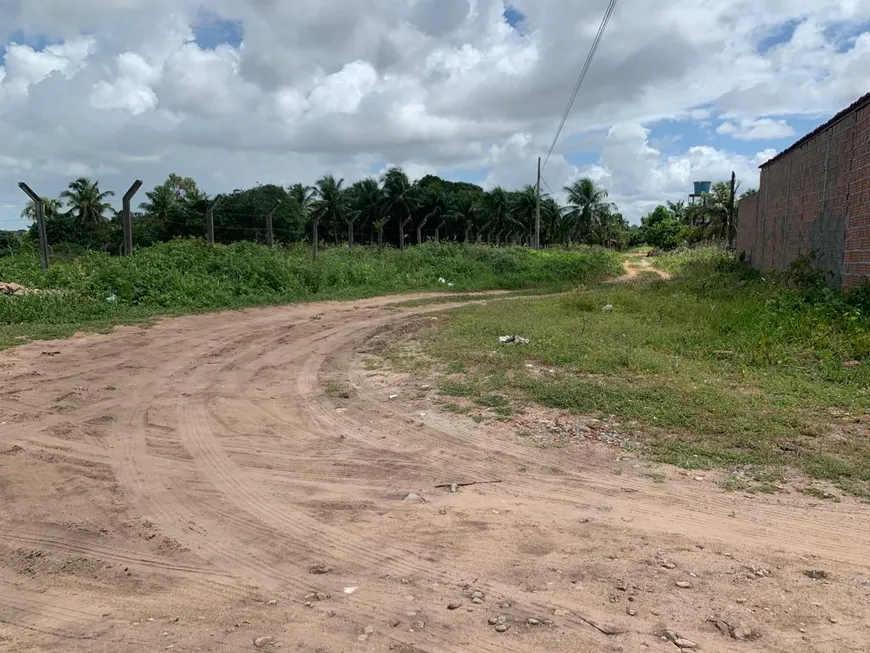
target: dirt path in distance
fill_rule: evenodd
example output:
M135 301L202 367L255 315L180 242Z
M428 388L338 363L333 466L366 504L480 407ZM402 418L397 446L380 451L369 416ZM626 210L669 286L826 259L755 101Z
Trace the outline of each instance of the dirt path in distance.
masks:
M263 309L168 319L150 328L123 327L110 334L34 343L0 353L0 652L249 651L449 653L476 652L680 651L667 637L688 639L704 651L863 652L870 638L870 509L853 499L820 503L800 494L749 496L724 492L703 476L650 467L639 458L605 445L571 441L544 448L505 429L439 411L434 385L372 368L380 342L437 319L446 304L394 307L396 297ZM498 483L436 489L435 485L482 480Z
M667 280L671 278L671 274L653 267L652 263L645 253L631 253L624 256L623 264L625 269L625 274L613 279L612 282L619 283L631 281L637 278L640 273L653 273L661 279Z

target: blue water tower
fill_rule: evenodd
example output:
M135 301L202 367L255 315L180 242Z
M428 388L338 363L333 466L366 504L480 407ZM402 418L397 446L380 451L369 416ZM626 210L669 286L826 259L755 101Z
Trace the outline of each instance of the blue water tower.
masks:
M694 189L693 196L700 196L704 194L709 194L711 189L712 183L711 181L693 181Z

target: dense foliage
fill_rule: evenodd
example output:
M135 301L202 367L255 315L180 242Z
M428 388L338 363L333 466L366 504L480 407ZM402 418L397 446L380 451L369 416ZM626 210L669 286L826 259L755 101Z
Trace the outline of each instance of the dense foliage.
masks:
M262 185L221 195L214 207L215 241L225 243L243 241L266 242L268 218L272 223L275 242L289 244L311 239L315 229L319 240L334 243L374 244L400 246L434 240L526 245L534 243L537 202L536 189L530 185L513 192L497 186L487 192L475 184L449 181L430 174L412 183L400 167L389 168L379 179L367 178L351 184L327 174L310 187L298 183L290 186ZM562 206L545 193L541 199L541 245L591 244L620 249L638 243L638 229L630 226L607 197L607 191L585 177L564 188L568 205ZM98 181L83 178L73 181L59 198L44 198L48 240L54 257L75 255L85 248L119 253L122 242L120 218L106 200L113 193L101 191ZM205 235L205 213L212 200L198 186L194 179L173 174L162 184L147 192L134 217L134 246L142 247L180 237L201 237ZM22 244L31 246L37 241L35 224ZM24 218L36 218L32 203L23 212Z
M682 201L666 203L657 207L641 220L640 239L645 243L661 250L671 250L683 245L710 242L732 244L736 234L738 217L737 204L740 199L754 194L758 191L750 188L737 199L736 192L739 187L739 182L735 183L735 195L733 203L730 182L720 181L712 185L710 193L704 194L689 205Z
M0 278L43 290L40 294L0 299L0 325L30 325L25 334L32 336L36 325L72 325L102 320L115 323L136 316L229 308L309 299L359 297L415 290L444 290L459 291L556 287L592 281L622 271L616 254L599 248L537 251L518 247L499 248L451 243L428 243L402 251L392 248L381 251L370 247L324 249L317 261L311 261L305 245L283 248L269 248L248 242L209 246L200 239L184 239L137 250L129 258L91 251L69 260L58 260L44 273L34 252L0 258Z

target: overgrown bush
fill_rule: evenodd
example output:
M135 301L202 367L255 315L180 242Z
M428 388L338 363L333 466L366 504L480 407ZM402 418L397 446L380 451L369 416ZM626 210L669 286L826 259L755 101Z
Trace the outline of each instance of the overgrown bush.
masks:
M599 249L552 250L540 251L447 243L431 243L406 249L338 248L321 250L317 262L310 261L310 250L304 245L271 249L248 242L210 246L198 240L177 240L136 251L131 257L116 257L92 251L69 260L56 260L44 274L34 251L0 259L0 279L50 291L39 295L0 299L0 325L39 322L60 324L97 319L123 319L123 315L210 310L327 297L342 298L420 290L464 290L509 289L576 284L619 273L621 268L614 253Z

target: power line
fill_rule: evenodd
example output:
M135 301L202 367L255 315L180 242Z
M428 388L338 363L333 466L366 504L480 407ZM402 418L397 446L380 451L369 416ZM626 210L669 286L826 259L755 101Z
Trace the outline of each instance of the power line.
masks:
M542 170L545 168L553 152L559 137L569 116L572 107L577 95L590 67L611 16L617 4L617 0L610 0L580 74L571 96L570 97L555 136L543 163Z

